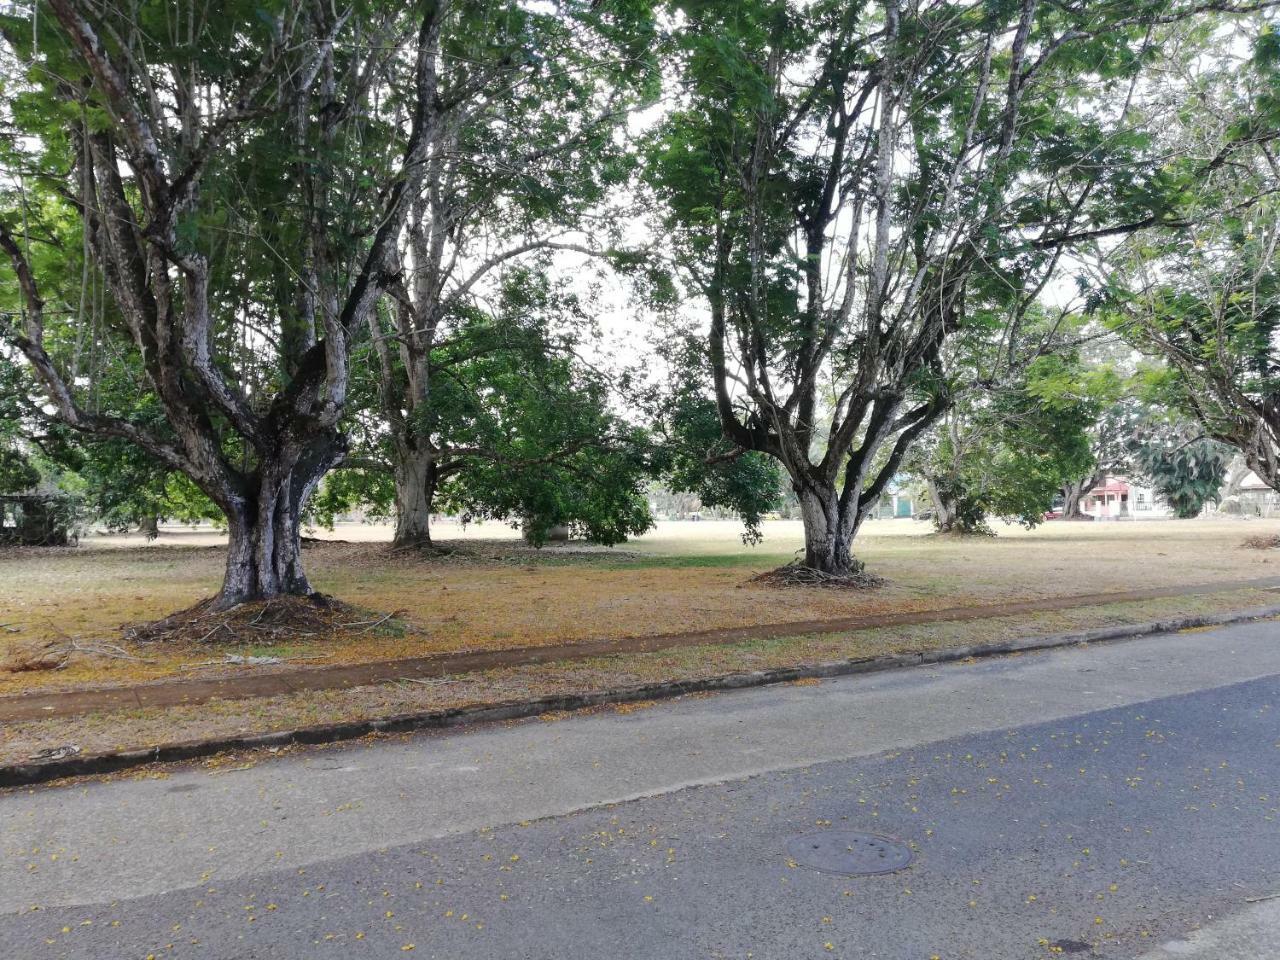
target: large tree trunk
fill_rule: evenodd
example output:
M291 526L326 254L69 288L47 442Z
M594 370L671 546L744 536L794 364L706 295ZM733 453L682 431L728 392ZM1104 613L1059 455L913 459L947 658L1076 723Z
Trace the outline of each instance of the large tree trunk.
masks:
M434 452L404 451L398 457L395 466L396 525L393 543L398 547L431 547L430 520L437 481L437 467Z
M301 521L304 508L322 477L342 460L346 447L344 438L333 431L322 438L313 438L302 453L288 443L280 444L280 456L261 465L254 479L254 488L246 495L217 498L228 518L229 544L223 585L214 602L214 609L227 609L242 603L285 595L312 597L315 593L303 569L301 551Z
M224 609L249 601L287 595L310 596L313 591L302 567L300 539L298 535L299 521L296 508L282 507L276 509L267 522L261 522L254 509L249 511L229 524L230 537L223 586L215 602L215 608Z
M1064 500L1062 518L1068 520L1077 520L1086 515L1080 505L1080 500L1104 479L1105 474L1097 473L1079 480L1069 482L1062 488Z
M852 509L843 509L835 488L824 488L814 485L797 491L804 526L805 544L805 566L831 575L844 576L860 572L864 565L852 557L851 547L858 520Z

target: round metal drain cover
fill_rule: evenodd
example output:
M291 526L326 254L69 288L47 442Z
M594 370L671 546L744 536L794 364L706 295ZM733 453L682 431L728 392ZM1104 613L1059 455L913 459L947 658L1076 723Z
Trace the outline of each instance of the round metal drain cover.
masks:
M855 831L833 830L812 833L791 839L786 845L788 855L799 864L822 872L845 875L870 875L894 872L907 867L912 861L913 853L907 844L892 838Z

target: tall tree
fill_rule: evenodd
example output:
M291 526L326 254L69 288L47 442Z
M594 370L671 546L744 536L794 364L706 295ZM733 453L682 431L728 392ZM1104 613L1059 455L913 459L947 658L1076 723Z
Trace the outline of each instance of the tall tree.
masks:
M339 428L347 400L351 342L399 270L396 244L422 180L434 134L456 106L442 97L438 81L442 29L451 12L449 0L340 6L318 0L230 1L211 17L206 3L135 0L115 4L49 0L40 3L38 41L33 21L9 18L3 22L12 85L18 62L29 68L12 119L23 134L9 142L8 181L38 183L79 218L90 257L103 278L119 327L106 333L125 348L158 417L96 404L53 346L54 329L85 322L74 310L50 315L29 250L40 241L39 210L11 192L0 241L24 294L24 316L8 337L35 370L60 418L80 432L128 440L191 480L226 516L231 541L218 608L274 595L312 593L300 560L300 513L320 480L345 455L346 441Z
M1280 491L1280 268L1280 154L1280 37L1274 5L1259 4L1264 11L1251 18L1216 23L1213 31L1192 39L1166 65L1164 98L1146 119L1171 159L1167 179L1185 229L1146 236L1107 252L1100 291L1114 325L1134 346L1161 359L1175 376L1165 384L1163 401L1198 422L1206 435L1240 450L1262 481ZM1217 459L1206 455L1196 461L1205 465Z
M730 443L780 460L802 505L806 566L840 577L859 571L852 540L914 443L948 408L943 343L971 329L973 300L1004 298L1016 319L1047 281L1065 248L1085 239L1161 221L1145 182L1144 143L1131 135L1127 104L1162 22L1199 11L1196 3L1102 2L1074 5L1029 0L963 5L926 0L678 1L677 108L662 125L651 151L650 177L679 276L706 308L705 351L722 428ZM821 424L821 396L835 397Z
M425 178L412 200L401 252L405 277L389 289L393 308L368 314L379 377L379 405L389 433L395 488L397 545L430 544L429 520L437 487L469 461L441 431L434 390L467 351L452 348L459 339L480 350L469 320L501 288L503 271L516 263L547 260L556 250L594 256L619 237L621 218L603 207L626 183L633 163L626 136L627 116L654 93L652 5L648 0L567 0L551 5L483 0L454 0L455 14L446 24L441 42L445 57L438 80L441 95L458 105L448 118L433 127L425 149ZM487 349L501 349L491 337Z
M934 510L933 523L940 533L990 534L989 518L994 516L1030 527L1040 523L1063 484L1093 468L1094 458L1086 431L1098 413L1090 398L1076 389L1078 359L1069 351L1037 357L1019 368L1016 376L990 388L966 390L907 460L912 471L925 478Z
M471 517L509 520L522 526L529 540L541 542L552 527L566 526L589 540L613 544L648 528L650 521L642 487L650 469L651 445L647 434L610 409L615 387L626 383L627 374L590 360L603 352L596 339L590 299L577 296L566 279L554 281L544 272L527 265L505 269L484 304L455 305L447 339L437 342L429 358L432 385L400 427L430 448L423 483L411 492L424 510L441 509ZM356 430L359 454L350 461L363 472L365 490L381 492L385 476L395 477L394 499L401 546L429 545L428 518L403 504L404 435L376 418ZM388 398L384 368L375 365L356 380L355 389ZM346 477L343 482L351 492L360 492Z

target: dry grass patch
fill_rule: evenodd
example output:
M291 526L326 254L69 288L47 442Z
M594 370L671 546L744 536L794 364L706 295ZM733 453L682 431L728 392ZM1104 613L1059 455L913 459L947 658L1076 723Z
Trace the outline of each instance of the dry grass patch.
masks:
M354 663L464 650L490 649L827 619L1112 591L1279 575L1280 565L1265 552L1239 549L1243 534L1280 535L1280 522L1227 520L1144 523L1047 524L1034 532L1003 531L998 538L958 539L927 536L927 526L903 520L869 524L856 553L885 584L872 592L772 587L749 582L753 575L785 563L800 544L798 524L768 523L763 547L744 548L733 524L669 524L620 551L513 553L500 545L467 543L474 553L437 557L391 552L385 544L363 542L317 544L305 553L315 587L365 611L403 612L402 624L392 629L324 637L275 636L135 645L120 642L122 625L159 619L217 591L224 557L221 547L10 549L0 554L0 658L15 644L41 639L108 640L152 662L79 656L57 672L0 673L0 694L225 673L259 668L207 665L224 654L314 658L314 663Z
M1029 636L1146 622L1157 619L1256 608L1275 603L1274 593L1248 589L1209 596L1099 606L1037 615L782 638L729 645L706 645L650 654L636 654L491 670L429 682L392 682L344 690L319 691L252 700L217 700L203 705L113 711L73 718L16 722L0 727L0 763L24 762L37 753L75 744L83 754L150 747L163 743L261 733L333 723L546 697L588 693L676 680L690 680L744 671L773 669L821 662L1005 641ZM609 708L622 715L654 706L653 700ZM544 714L544 720L564 719L569 713ZM797 681L806 687L820 681Z

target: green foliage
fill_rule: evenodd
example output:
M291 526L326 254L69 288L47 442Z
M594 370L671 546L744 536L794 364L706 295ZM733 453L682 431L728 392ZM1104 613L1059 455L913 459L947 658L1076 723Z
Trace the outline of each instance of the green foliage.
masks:
M78 457L68 430L49 422L38 401L39 393L26 368L0 354L0 493L22 493L40 489L47 492L59 486L64 474L78 465Z
M670 368L670 381L650 402L658 439L652 472L672 491L695 494L706 507L727 509L737 514L744 524L743 543L758 544L762 538L760 526L765 514L781 506L784 474L777 460L757 452L741 450L725 439L719 415L710 396L710 381L696 340L676 337L660 345L658 350Z
M15 447L0 447L0 493L16 493L28 490L36 485L40 479L40 475L28 456Z
M647 530L652 523L645 494L649 465L648 435L609 410L609 395L616 378L580 358L589 341L590 322L580 299L536 269L510 269L502 281L496 310L491 315L474 309L459 318L454 340L436 351L437 382L418 429L441 449L439 507L468 517L506 520L521 527L532 543L543 544L553 527L565 525L578 537L610 546Z
M77 445L79 457L76 473L90 515L109 530L126 530L158 519L192 524L207 520L220 525L225 518L214 503L182 473L168 469L137 447L123 440L84 438Z
M928 480L936 497L934 523L962 533L989 533L988 518L994 516L1029 527L1039 524L1064 484L1090 471L1096 461L1088 430L1099 414L1102 401L1114 386L1113 373L1085 367L1073 353L1061 352L1039 357L1026 366L1019 379L992 392L967 393L958 407L946 416L933 438L922 445L913 462L913 470Z
M1166 101L1177 109L1151 112L1152 133L1172 160L1169 164L1170 196L1186 229L1156 233L1112 252L1108 283L1098 296L1103 315L1120 335L1165 366L1147 375L1144 390L1163 410L1199 424L1202 434L1240 449L1266 482L1280 485L1280 477L1271 466L1280 436L1280 267L1276 255L1280 227L1274 143L1280 135L1280 57L1273 16L1261 15L1218 24L1178 50L1179 62L1195 59L1195 71L1173 71L1181 85L1165 92ZM1169 477L1168 499L1188 514L1209 498L1218 456L1209 445L1196 443L1183 450L1160 441L1139 460L1155 476ZM1227 48L1252 54L1246 60L1212 55Z
M1075 365L1070 357L1058 356L1041 357L1028 369L1025 388L1000 398L995 405L999 428L991 458L987 483L989 512L1029 527L1038 524L1064 482L1085 473L1095 461L1086 430L1098 410L1088 393L1063 393L1045 387Z
M361 510L366 520L378 522L390 520L394 515L395 501L394 483L390 474L383 469L345 468L329 473L308 505L304 518L307 524L332 530L341 515Z
M1218 502L1233 451L1225 445L1204 437L1195 426L1167 422L1152 425L1133 441L1135 464L1144 476L1148 478L1156 495L1170 506L1179 518L1189 519L1198 516L1206 504Z
M760 526L765 514L778 508L782 500L783 473L777 461L757 452L735 450L725 441L714 403L706 397L687 393L672 400L663 423L665 439L659 449L655 471L669 488L675 491L695 494L706 507L727 509L737 514L744 524L743 541L749 544L759 543L762 538Z

